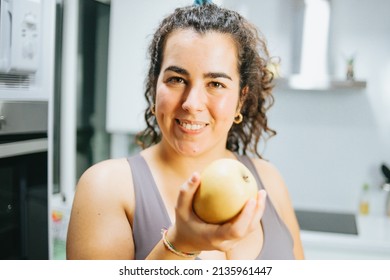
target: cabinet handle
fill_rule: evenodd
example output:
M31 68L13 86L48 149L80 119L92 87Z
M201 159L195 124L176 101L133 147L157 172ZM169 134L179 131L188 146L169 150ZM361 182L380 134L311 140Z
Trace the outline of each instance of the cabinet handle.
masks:
M0 131L3 127L3 125L6 125L6 120L5 116L1 115L0 116Z

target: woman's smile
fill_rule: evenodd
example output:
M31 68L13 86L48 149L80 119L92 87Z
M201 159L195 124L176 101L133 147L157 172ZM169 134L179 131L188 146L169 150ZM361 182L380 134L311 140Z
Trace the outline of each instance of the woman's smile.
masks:
M205 127L209 125L209 123L196 121L192 121L181 119L176 119L176 122L183 131L183 132L192 134L193 133L200 133Z
M174 150L181 154L194 155L194 150L198 154L218 147L224 150L228 133L233 123L234 117L237 113L239 96L239 78L236 46L230 35L212 32L200 34L192 30L179 30L174 32L168 37L163 54L163 61L156 89L156 117L163 136L162 143L167 144Z

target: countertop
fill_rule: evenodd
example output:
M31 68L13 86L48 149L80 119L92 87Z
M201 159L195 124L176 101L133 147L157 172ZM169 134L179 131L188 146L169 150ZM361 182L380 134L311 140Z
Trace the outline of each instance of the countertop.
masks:
M357 235L301 230L301 236L307 259L390 259L390 218L383 216L356 216L356 220L358 232Z

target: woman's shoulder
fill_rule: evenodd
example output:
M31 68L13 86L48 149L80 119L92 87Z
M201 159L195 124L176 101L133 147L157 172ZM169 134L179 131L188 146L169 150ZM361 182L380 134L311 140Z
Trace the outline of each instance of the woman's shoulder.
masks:
M93 182L99 184L105 184L110 183L108 184L114 183L123 179L126 177L131 176L130 168L126 158L122 158L118 159L110 159L104 160L95 164L90 167L84 172L80 178L79 183L89 182Z
M68 259L118 259L133 258L134 247L131 241L131 227L129 227L129 221L131 221L134 207L131 173L127 163L126 159L110 159L95 164L86 170L80 178L77 184L68 231L67 248ZM113 232L113 228L118 229Z
M268 180L276 181L283 180L281 175L279 171L274 164L264 159L256 157L251 157L247 156L247 157L253 164L255 168L262 180L263 182L263 180L270 181Z
M126 158L119 159L110 159L99 162L91 166L83 173L78 182L76 190L76 194L78 193L83 196L87 196L90 200L94 198L98 201L105 200L121 200L125 197L129 197L132 192L132 177L130 168Z

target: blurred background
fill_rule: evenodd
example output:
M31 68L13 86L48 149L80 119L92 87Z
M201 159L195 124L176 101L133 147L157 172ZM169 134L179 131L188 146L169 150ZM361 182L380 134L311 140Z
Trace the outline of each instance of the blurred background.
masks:
M0 172L1 201L0 232L3 239L16 244L1 258L38 258L63 259L67 225L75 187L80 176L91 165L104 159L130 156L139 151L133 136L144 127L143 112L146 106L143 95L147 64L147 48L154 30L162 18L178 6L191 5L191 0L150 1L106 0L1 0L0 37ZM274 105L269 112L269 125L277 131L277 136L260 145L264 157L279 169L287 185L302 228L302 237L308 259L334 259L357 258L390 259L390 219L388 215L389 179L385 175L390 161L390 35L389 1L323 0L221 0L214 3L240 12L258 27L267 40L272 59L269 66L275 74ZM28 195L20 199L23 164L31 168L31 161L6 152L11 146L6 126L12 123L7 115L7 103L24 103L31 107L45 106L47 127L34 133L34 146L39 138L40 148L23 152L24 156L44 152L40 165L47 179L39 183L40 189L46 187L37 216L46 215L42 222L47 233L42 252L35 254L28 240L33 233L25 224L37 218L22 214L33 212L34 207ZM30 119L26 109L21 109L16 118L23 121ZM16 151L25 150L19 142ZM38 184L32 178L31 189Z

